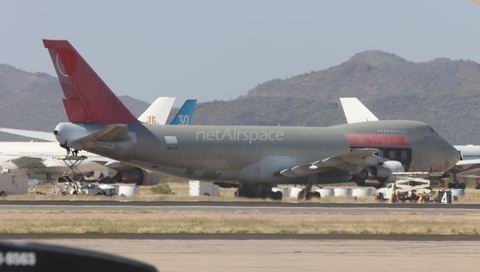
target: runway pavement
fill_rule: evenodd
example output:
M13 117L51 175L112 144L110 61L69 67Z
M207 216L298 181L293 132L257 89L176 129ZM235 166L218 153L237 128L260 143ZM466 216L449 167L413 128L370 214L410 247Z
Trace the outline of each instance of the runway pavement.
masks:
M435 242L444 241L480 241L480 235L400 235L359 234L263 234L243 234L239 233L233 234L218 234L200 233L196 234L178 233L165 234L143 233L116 233L112 234L98 233L73 234L57 233L30 233L26 234L10 233L1 233L0 240L39 240L62 239L83 239L94 240L98 239L119 240L236 240L240 241L253 240L303 240L307 241L322 240L358 240L371 241L375 240L382 241L414 241L418 242L425 241Z
M288 213L328 213L357 214L365 214L389 212L434 214L480 214L480 205L476 204L436 204L390 203L326 203L304 202L230 202L208 201L178 202L167 201L163 202L121 201L0 201L0 209L5 210L31 210L72 211L86 210L107 211L161 211L165 212L178 211L225 212L223 213L233 212Z

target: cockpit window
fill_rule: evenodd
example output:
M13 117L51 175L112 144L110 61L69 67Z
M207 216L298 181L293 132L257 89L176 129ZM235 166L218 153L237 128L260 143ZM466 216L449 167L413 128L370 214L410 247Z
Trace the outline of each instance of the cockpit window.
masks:
M436 131L431 127L429 127L430 131L430 132L434 133Z

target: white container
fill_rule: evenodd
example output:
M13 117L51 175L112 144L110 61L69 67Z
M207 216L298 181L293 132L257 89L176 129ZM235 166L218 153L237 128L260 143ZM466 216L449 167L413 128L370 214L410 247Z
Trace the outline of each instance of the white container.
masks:
M465 190L463 189L450 189L452 193L452 196L464 196L465 194Z
M373 195L373 191L372 188L356 188L352 190L352 196L357 197L366 197L371 196Z
M347 197L352 196L352 189L350 188L335 188L334 190L336 198L337 197L342 196Z
M105 195L109 196L118 195L118 185L108 185L100 184L99 187L105 194Z
M0 196L7 195L23 194L27 194L28 192L28 176L23 174L24 175L10 174L0 174Z
M282 198L285 197L289 196L288 195L288 190L289 192L288 188L277 187L273 187L272 190L272 192L275 192L280 191L282 194Z
M335 192L334 189L330 188L323 188L321 189L316 189L315 192L318 192L320 195L320 197L331 197L335 196Z
M120 185L118 189L118 195L121 196L127 196L138 195L139 193L139 187L135 185Z
M206 181L190 180L189 183L189 195L192 196L219 196L219 187L218 185L214 185L213 182Z
M298 194L304 189L300 187L291 187L290 192L290 197L293 198L298 198Z

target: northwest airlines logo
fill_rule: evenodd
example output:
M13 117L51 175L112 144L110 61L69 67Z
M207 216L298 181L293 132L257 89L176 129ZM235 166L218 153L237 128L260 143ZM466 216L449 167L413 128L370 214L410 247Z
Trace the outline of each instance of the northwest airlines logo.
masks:
M220 130L196 131L196 141L222 141L226 140L235 141L248 141L250 145L255 141L283 141L284 137L284 132L272 130L273 131L259 130L253 130L255 131L247 130L242 130L230 129L228 128L222 131Z
M60 59L58 53L56 56L56 65L58 72L62 75L66 77L68 77L68 75L63 64Z

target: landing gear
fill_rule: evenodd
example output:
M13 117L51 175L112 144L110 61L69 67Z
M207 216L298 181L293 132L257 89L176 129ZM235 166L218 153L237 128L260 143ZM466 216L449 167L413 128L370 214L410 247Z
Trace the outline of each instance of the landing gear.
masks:
M282 200L283 196L282 192L278 191L274 192L272 191L272 187L274 187L274 184L252 183L242 183L235 192L234 195L235 197L258 198L266 199L270 198L274 200Z
M449 182L448 184L448 188L461 189L465 189L466 187L466 183L462 182L462 183L459 182L456 175L456 169L453 169L451 173L451 174L453 177L453 182Z
M321 198L320 193L311 191L312 189L313 182L310 180L309 180L305 183L305 187L298 193L297 199L300 200L310 200L315 197L316 198ZM318 184L316 185L320 188L321 188Z

